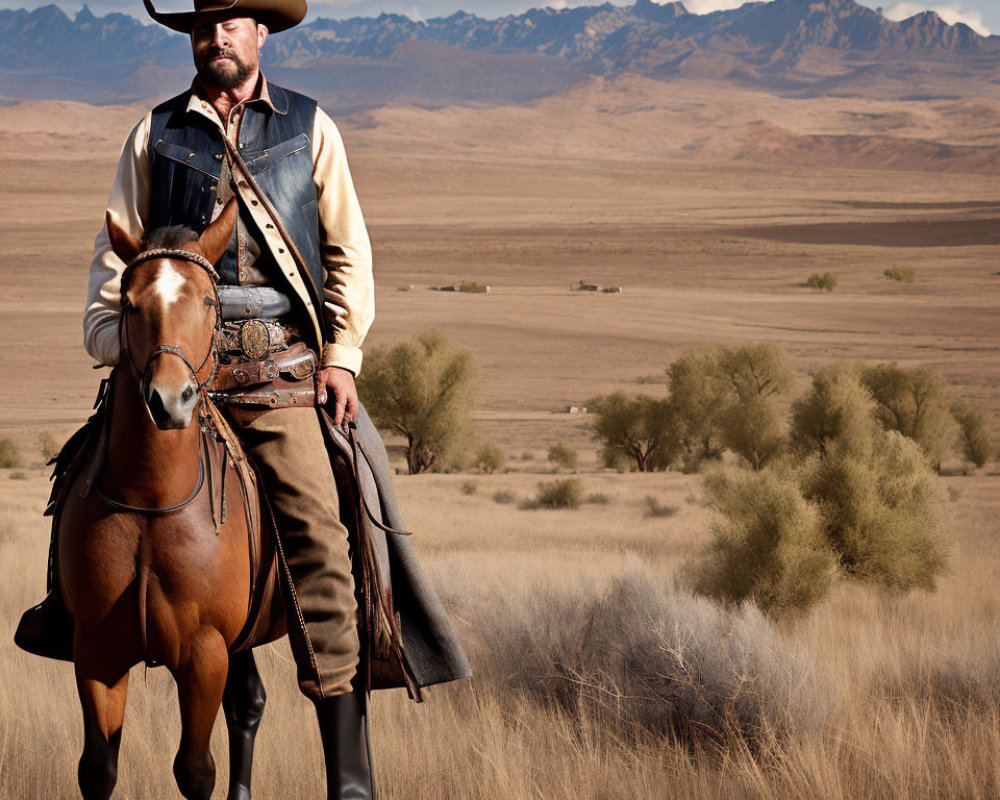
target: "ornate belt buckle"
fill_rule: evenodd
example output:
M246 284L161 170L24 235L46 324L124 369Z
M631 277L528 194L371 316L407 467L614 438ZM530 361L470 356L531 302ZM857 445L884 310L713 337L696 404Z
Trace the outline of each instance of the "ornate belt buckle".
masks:
M240 349L243 355L250 360L259 360L269 353L270 347L270 341L269 332L265 324L259 320L248 320L240 327L238 336Z

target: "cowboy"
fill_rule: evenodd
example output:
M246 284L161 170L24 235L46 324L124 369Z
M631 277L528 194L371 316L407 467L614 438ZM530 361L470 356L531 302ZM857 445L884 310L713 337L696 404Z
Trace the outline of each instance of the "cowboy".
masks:
M374 315L370 244L337 127L314 100L268 82L259 70L259 54L269 34L298 25L306 13L306 0L237 0L226 6L211 0L195 0L194 12L161 13L144 0L151 17L169 28L190 35L197 74L189 90L151 110L135 127L125 143L107 208L115 223L138 239L163 226L182 225L201 232L235 195L240 211L229 247L218 266L221 296L239 297L246 313L233 315L225 302L226 334L236 356L254 358L304 342L319 360L314 370L316 403L328 403L337 426L359 414L354 378L362 366L361 346ZM316 706L326 756L329 797L371 797L372 792L363 691L358 688L359 641L356 605L346 529L340 520L337 491L316 408L290 407L263 411L237 408L231 414L245 448L257 462L274 510L305 627L288 624L301 689ZM102 365L119 362L120 278L125 265L111 250L106 225L96 238L83 325L85 349ZM19 644L37 653L66 658L65 629L62 642L52 642L50 618L59 617L58 583L44 603L28 611L19 629ZM165 404L192 402L180 397L162 399Z

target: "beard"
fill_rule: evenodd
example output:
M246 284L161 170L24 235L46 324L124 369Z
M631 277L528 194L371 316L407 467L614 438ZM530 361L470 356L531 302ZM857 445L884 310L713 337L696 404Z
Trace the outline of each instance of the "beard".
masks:
M256 64L250 64L243 61L231 50L214 49L207 54L205 62L197 64L197 74L203 82L219 90L230 90L242 84L253 74ZM226 56L231 61L213 61L213 59L220 55Z

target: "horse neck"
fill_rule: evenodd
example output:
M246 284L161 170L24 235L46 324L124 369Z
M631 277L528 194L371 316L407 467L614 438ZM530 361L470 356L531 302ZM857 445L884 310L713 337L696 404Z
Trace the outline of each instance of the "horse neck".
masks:
M127 502L151 507L171 505L184 499L191 491L198 479L199 447L199 425L196 418L186 429L160 430L153 422L144 404L136 377L127 369L118 369L113 384L108 450L103 470L105 487L115 487L127 497Z

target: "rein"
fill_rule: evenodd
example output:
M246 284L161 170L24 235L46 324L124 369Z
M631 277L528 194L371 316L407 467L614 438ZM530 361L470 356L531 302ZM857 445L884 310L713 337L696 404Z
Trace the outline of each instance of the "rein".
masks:
M147 384L154 359L166 354L173 355L181 359L190 372L197 386L196 390L203 399L204 389L216 376L219 366L216 344L221 335L222 315L218 286L219 276L213 265L202 255L187 250L171 248L155 248L140 253L128 264L122 274L122 284L127 273L139 264L155 259L169 259L189 262L203 269L212 279L214 296L211 302L215 310L212 339L206 354L197 367L193 366L191 361L179 346L168 344L159 344L151 351L141 372L134 362L129 344L127 312L130 306L124 291L121 296L120 339L130 367L139 384L141 396L144 404ZM119 511L155 516L168 514L183 509L196 499L204 486L206 474L204 443L199 436L198 465L198 477L195 487L185 500L167 507L144 507L131 505L111 498L102 491L98 482L94 484L95 493L106 504ZM211 357L213 361L211 373L204 381L200 380L199 374ZM211 301L205 297L206 306Z

